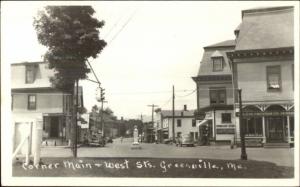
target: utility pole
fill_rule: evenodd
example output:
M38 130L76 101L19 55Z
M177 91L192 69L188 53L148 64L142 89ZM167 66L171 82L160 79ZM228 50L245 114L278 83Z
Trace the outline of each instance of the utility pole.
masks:
M175 95L174 90L174 86L173 84L173 89L172 104L172 130L173 142L175 142Z
M238 88L239 102L239 115L240 113L239 118L240 129L241 145L241 160L247 160L247 156L246 151L245 143L244 126L242 123L243 117L242 104L241 91L243 90L239 89Z
M152 124L154 128L154 107L158 107L158 105L151 104L153 105L149 105L147 106L152 107ZM151 137L152 143L153 141L153 135L152 133Z
M142 133L141 142L145 141L143 140L144 138L144 133L145 135L144 131L145 131L143 123L143 116L141 113L140 119L141 117L141 121Z
M77 158L77 143L78 139L77 141L78 131L78 89L79 91L78 86L78 78L76 81L76 95L75 93L76 97L76 106L75 104L76 108L75 109L76 113L75 118L76 116L75 125L75 140L74 145L75 143L74 148L74 157Z
M101 123L102 133L102 137L104 137L104 132L105 128L104 128L103 113L103 107L105 100L104 102L105 99L104 94L105 96L104 90L106 89L100 88L100 95L101 99L100 97L101 103Z

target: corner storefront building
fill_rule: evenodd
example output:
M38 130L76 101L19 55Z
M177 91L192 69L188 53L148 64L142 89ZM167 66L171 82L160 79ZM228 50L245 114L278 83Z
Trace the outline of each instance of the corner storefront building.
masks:
M236 40L235 50L227 53L229 59L232 67L233 77L233 90L240 88L242 91L242 99L243 115L242 126L244 129L246 141L252 141L267 147L288 147L293 145L294 139L294 36L294 13L294 7L273 7L271 8L252 9L242 11L242 21L238 28L235 30ZM240 132L238 101L237 94L234 94L234 107L236 118L236 136L239 142Z

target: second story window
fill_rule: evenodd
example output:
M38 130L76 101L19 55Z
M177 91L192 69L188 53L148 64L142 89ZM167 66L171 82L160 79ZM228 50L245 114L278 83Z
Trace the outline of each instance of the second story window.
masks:
M177 127L181 127L181 120L179 118L177 121Z
M222 71L223 69L223 57L214 57L213 59L212 57L213 65L213 69L214 73L216 71Z
M28 110L35 110L36 108L36 95L28 95Z
M226 104L226 89L224 88L210 88L210 104Z
M270 91L279 91L281 88L281 77L280 66L267 66L266 72L267 74L267 90Z
M25 76L25 83L28 84L33 83L35 80L35 67L37 66L33 65L26 65Z

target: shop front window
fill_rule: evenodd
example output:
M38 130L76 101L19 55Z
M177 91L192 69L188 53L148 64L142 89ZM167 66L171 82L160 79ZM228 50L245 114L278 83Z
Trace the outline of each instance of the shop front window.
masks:
M262 136L263 132L262 127L262 118L258 117L257 118L255 117L251 117L253 118L249 118L243 119L243 124L241 125L244 125L245 135L248 136Z
M181 127L181 120L179 118L177 121L177 127Z
M294 117L291 117L289 118L290 122L290 136L293 137L294 137Z

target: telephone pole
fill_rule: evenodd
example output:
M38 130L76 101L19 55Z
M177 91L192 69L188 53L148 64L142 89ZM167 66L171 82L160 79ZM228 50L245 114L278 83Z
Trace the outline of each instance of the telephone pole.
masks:
M105 100L105 96L103 95L105 95L104 90L106 89L100 88L100 95L101 99L100 97L101 103L101 125L102 133L102 137L104 137L104 130L105 132L103 117L103 106L106 101L103 100Z
M152 107L152 124L154 128L154 107L158 107L158 105L151 104L153 105L149 105L147 106ZM153 143L153 135L151 135L151 139Z
M173 142L175 142L175 95L174 90L174 86L173 84L173 89L172 104L172 130Z
M76 100L75 100L76 102L75 107L76 105L75 112L76 112L75 119L75 136L74 140L75 138L74 142L75 140L74 145L74 152L73 154L75 155L73 155L76 159L77 157L77 145L78 139L77 141L78 131L78 106L79 106L78 101L78 95L79 97L78 90L79 90L78 87L78 79L75 81L76 85L75 84L76 92Z

